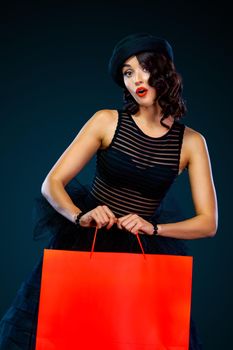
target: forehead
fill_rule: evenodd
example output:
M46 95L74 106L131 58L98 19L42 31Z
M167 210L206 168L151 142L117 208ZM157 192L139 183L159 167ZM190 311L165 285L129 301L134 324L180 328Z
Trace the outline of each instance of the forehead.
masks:
M130 56L127 60L126 59L122 65L122 70L125 66L126 68L129 67L133 67L139 65L139 62L136 56L134 55L135 56Z

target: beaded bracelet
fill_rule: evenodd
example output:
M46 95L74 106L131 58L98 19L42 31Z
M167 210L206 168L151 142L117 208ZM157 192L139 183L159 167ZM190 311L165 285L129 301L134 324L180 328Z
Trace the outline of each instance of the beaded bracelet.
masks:
M84 211L80 211L77 215L75 221L75 225L78 227L80 227L79 219L80 221L80 218L86 213Z
M158 227L156 222L152 221L149 222L153 225L154 229L154 230L152 234L153 235L158 235Z

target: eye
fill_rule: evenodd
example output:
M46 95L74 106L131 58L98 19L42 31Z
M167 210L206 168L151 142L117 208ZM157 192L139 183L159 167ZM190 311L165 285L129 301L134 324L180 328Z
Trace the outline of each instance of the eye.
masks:
M143 70L147 72L149 72L149 69L145 68L147 67L142 67Z
M131 76L127 74L132 72L128 70L129 71L125 71L123 74L123 75L129 77L127 76Z

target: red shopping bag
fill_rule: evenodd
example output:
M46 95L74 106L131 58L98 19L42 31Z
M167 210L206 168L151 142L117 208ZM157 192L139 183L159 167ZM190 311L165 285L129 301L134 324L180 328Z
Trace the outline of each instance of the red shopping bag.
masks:
M45 249L44 253L40 299L38 319L36 350L74 350L78 349L125 350L188 350L189 342L190 312L192 280L192 265L193 261L191 256L158 255L149 254L96 252L92 255L88 252L53 250Z

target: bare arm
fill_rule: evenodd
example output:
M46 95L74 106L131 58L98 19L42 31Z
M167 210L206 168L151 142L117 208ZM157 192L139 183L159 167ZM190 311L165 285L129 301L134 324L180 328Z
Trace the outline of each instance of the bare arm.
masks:
M191 239L207 237L211 237L216 234L218 222L218 216L217 199L212 174L211 165L205 138L200 133L189 131L186 140L186 147L188 151L189 157L188 165L189 177L192 195L196 216L186 220L177 223L161 224L158 225L158 234L162 236L166 236L184 239Z
M95 113L86 123L79 132L73 141L61 156L52 168L46 177L42 185L41 190L42 194L57 211L71 221L74 222L76 216L80 209L76 206L74 204L64 188L68 182L78 174L89 161L97 151L101 145L104 134L104 126L106 123L109 116L109 110L100 110Z

